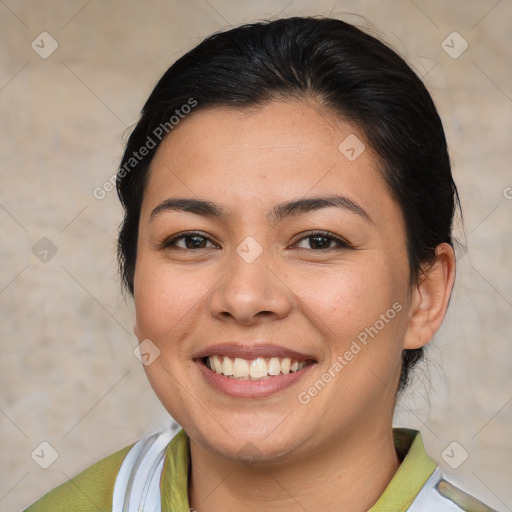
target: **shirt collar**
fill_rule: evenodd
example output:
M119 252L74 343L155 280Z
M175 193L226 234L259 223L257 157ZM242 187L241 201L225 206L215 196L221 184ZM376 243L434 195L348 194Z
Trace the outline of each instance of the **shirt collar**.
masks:
M394 444L401 463L397 471L381 496L368 512L401 512L407 510L425 483L436 468L436 464L428 455L425 450L420 432L411 429L399 428L393 428L393 434ZM189 440L184 430L180 430L168 445L162 478L161 494L162 510L172 510L176 512L189 512L188 489L189 467L190 452L189 447Z
M399 468L377 502L367 512L406 512L419 492L436 468L437 464L426 453L420 432L415 430L402 428L393 428L393 437L396 451L401 462Z

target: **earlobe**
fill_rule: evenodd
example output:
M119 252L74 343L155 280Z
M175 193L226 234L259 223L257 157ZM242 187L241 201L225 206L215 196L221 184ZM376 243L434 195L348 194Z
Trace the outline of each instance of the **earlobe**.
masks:
M455 256L453 248L448 243L443 243L437 246L435 260L426 270L425 274L413 290L409 318L409 324L404 343L404 349L415 349L420 348L428 344L441 325L446 313L455 278Z
M134 333L138 340L139 338L140 340L139 335L139 331L137 322L136 320L134 324L133 331Z

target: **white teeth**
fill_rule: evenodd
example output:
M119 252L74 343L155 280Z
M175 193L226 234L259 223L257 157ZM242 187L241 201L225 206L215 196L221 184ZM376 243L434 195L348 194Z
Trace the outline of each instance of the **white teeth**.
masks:
M217 355L214 355L212 359L213 364L213 368L216 373L223 373L223 365Z
M234 377L248 377L249 375L249 364L247 360L240 358L235 358L233 368L233 373Z
M227 376L232 376L234 373L234 364L230 357L224 357L223 360L223 369L222 373Z
M279 375L280 373L281 362L280 362L279 358L276 357L272 357L269 362L268 367L268 371L269 375Z
M281 362L280 369L281 373L286 374L287 374L290 372L291 366L291 359L289 358L284 358Z
M282 374L287 374L302 370L307 364L307 360L293 360L290 358L282 358L276 357L266 358L260 357L252 360L248 360L241 358L232 358L220 355L215 355L207 357L207 365L213 372L234 378L249 380L265 379Z
M267 364L265 360L261 358L257 358L252 361L250 365L250 371L249 375L253 378L259 378L267 376Z

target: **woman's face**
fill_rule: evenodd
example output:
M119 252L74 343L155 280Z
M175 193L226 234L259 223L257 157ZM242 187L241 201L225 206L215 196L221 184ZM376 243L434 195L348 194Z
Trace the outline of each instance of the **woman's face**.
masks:
M390 427L410 308L408 300L409 269L403 218L381 175L376 155L362 144L363 135L351 125L340 122L310 103L289 101L272 103L254 110L212 108L189 115L164 140L153 160L141 210L135 279L136 334L150 354L145 369L151 385L168 412L184 427L192 441L213 453L240 459L292 460L347 438Z

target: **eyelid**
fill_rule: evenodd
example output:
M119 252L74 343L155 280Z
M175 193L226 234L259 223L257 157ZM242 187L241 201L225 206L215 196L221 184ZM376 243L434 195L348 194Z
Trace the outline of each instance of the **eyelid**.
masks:
M172 247L176 247L175 242L180 239L188 237L199 236L205 239L215 245L219 247L219 244L213 240L211 236L204 232L200 231L184 231L175 234L165 239L159 244L159 248L164 249Z
M316 236L323 236L331 239L338 243L338 248L355 248L352 244L342 237L330 232L322 230L312 230L307 232L299 234L300 238L297 238L291 245L295 245L305 239ZM325 251L332 250L333 248L328 249L323 250ZM318 250L314 252L322 252Z
M316 236L323 236L331 239L338 244L338 248L353 248L353 245L345 239L328 231L320 230L311 230L306 232L301 233L297 239L289 246L287 248L297 244L305 239ZM199 236L217 246L221 245L213 240L211 236L204 232L200 231L184 231L175 234L165 239L159 246L163 249L175 246L174 244L177 240L188 237ZM336 249L335 247L323 250L326 251ZM314 252L320 252L319 250Z

